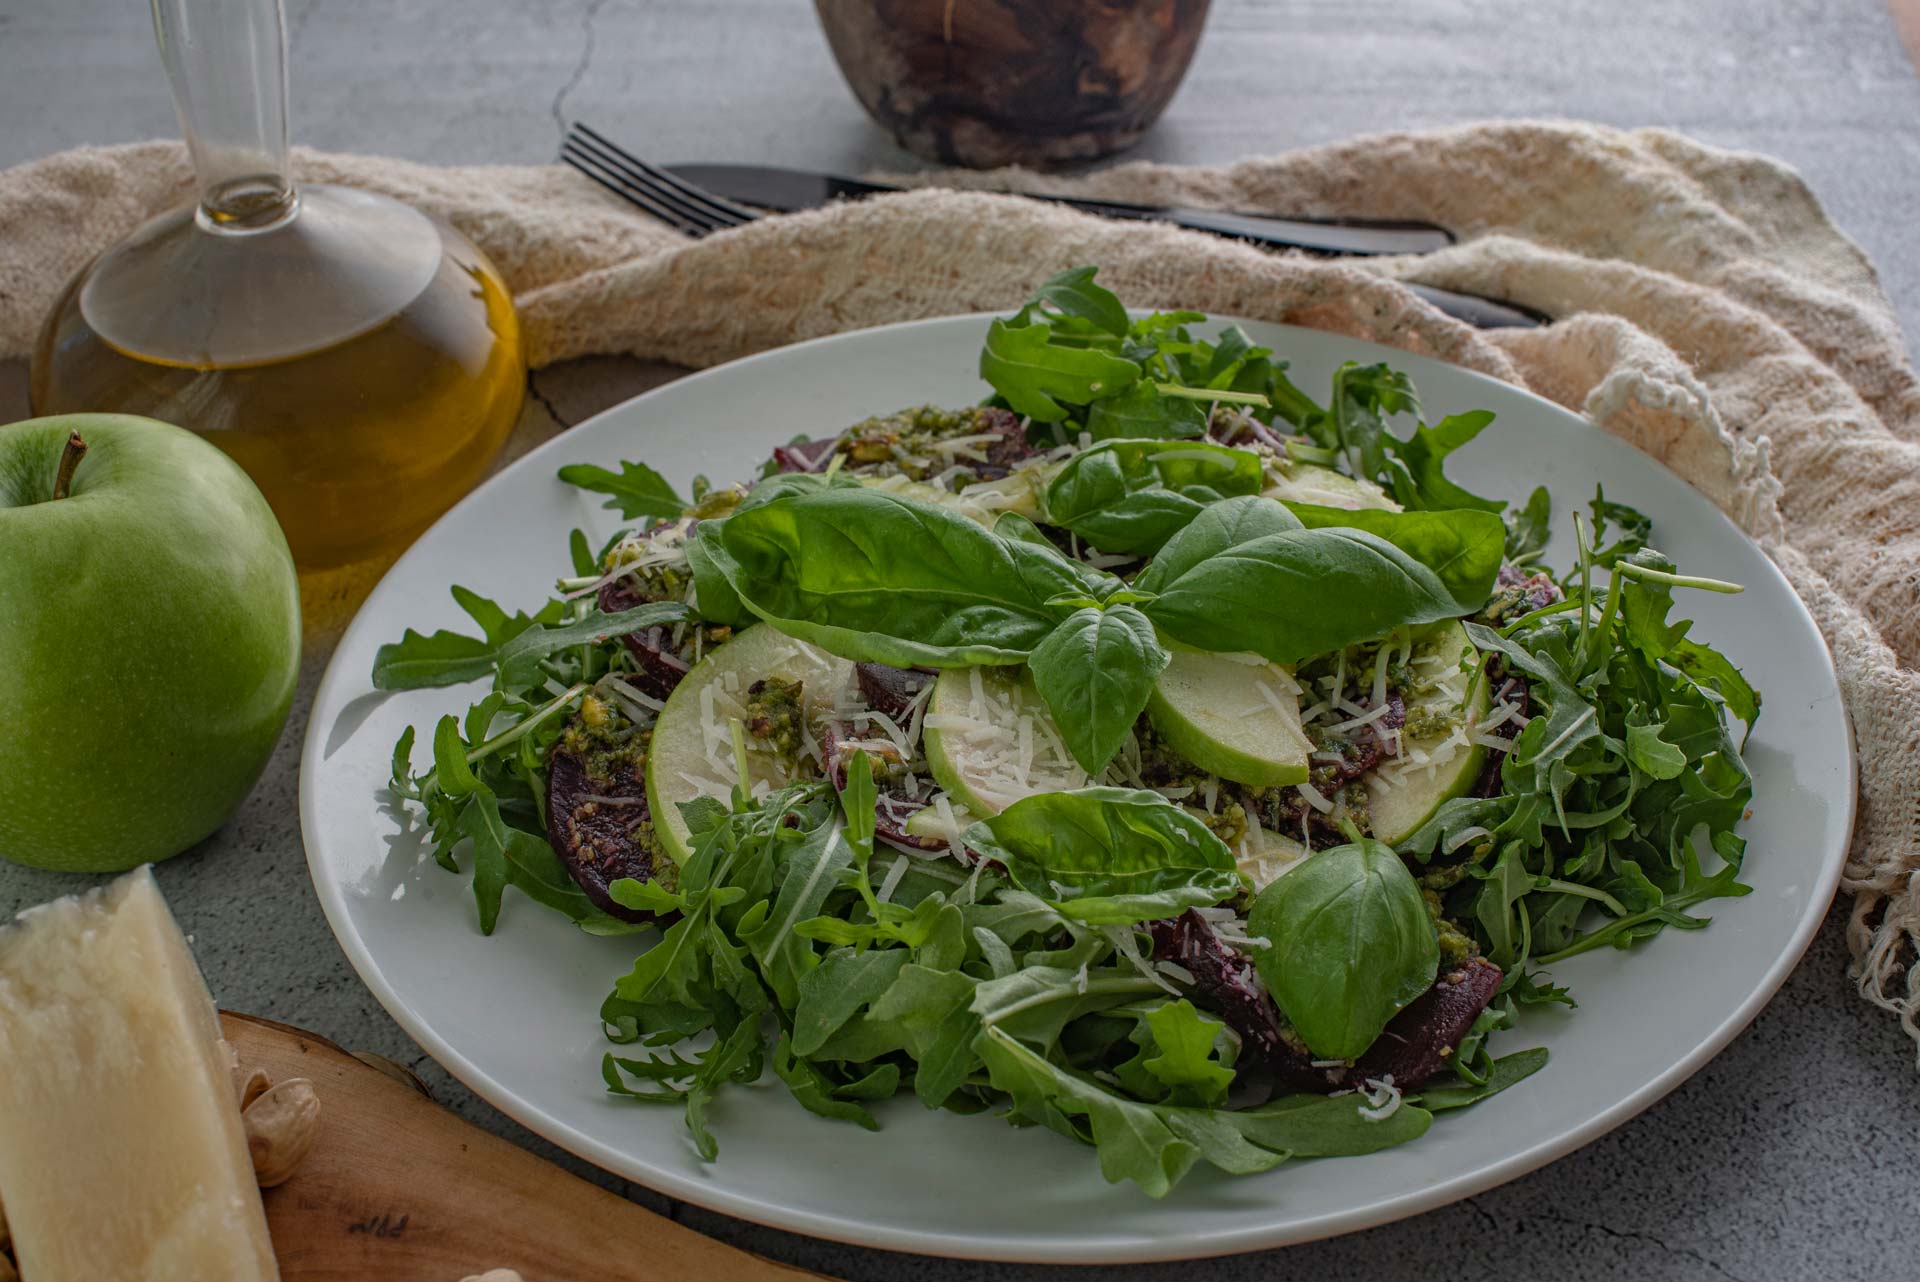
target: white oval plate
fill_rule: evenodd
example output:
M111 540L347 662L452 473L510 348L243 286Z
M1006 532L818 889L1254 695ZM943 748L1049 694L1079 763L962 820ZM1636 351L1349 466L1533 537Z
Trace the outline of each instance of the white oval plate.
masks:
M1765 711L1746 751L1756 782L1746 869L1754 894L1709 905L1711 929L1666 933L1630 954L1603 949L1554 968L1580 999L1578 1011L1534 1013L1500 1047L1549 1046L1552 1062L1531 1080L1465 1113L1440 1117L1422 1140L1380 1154L1283 1166L1263 1175L1230 1180L1199 1169L1162 1202L1100 1178L1092 1151L1036 1128L924 1110L908 1096L881 1108L878 1134L804 1112L777 1081L726 1091L713 1111L720 1159L707 1165L690 1148L679 1110L612 1099L600 1086L598 1004L636 951L633 940L587 938L554 913L510 892L495 936L480 936L467 882L434 866L382 792L399 731L463 709L480 687L375 695L367 679L376 648L408 628L472 630L447 593L456 581L514 608L536 606L565 567L567 531L583 527L597 545L618 523L599 501L554 479L561 464L642 459L682 486L697 472L725 482L746 476L775 444L917 403L967 404L985 393L973 372L987 318L956 316L804 342L691 376L602 413L493 478L448 513L388 572L342 640L318 692L305 744L300 807L312 878L334 931L363 980L405 1030L465 1084L514 1119L593 1163L682 1200L797 1232L884 1248L966 1257L1083 1263L1194 1257L1282 1245L1376 1225L1482 1191L1561 1156L1632 1117L1697 1070L1755 1016L1801 955L1833 894L1852 822L1852 741L1828 653L1813 623L1780 574L1719 512L1671 472L1577 417L1521 390L1448 365L1317 331L1250 323L1248 331L1288 360L1299 384L1318 393L1342 360L1389 360L1414 376L1430 417L1482 407L1499 418L1449 466L1473 490L1515 499L1544 483L1555 497L1555 564L1568 559L1568 514L1596 485L1653 516L1657 541L1690 572L1746 583L1744 595L1682 594L1699 636L1724 647L1765 695Z

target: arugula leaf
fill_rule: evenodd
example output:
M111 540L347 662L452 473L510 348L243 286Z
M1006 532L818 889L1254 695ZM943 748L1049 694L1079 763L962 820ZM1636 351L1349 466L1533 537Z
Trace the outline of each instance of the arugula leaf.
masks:
M466 812L466 832L473 840L474 861L472 887L478 909L480 928L483 934L491 934L495 928L509 874L506 849L510 836L500 817L497 801L490 789L476 788Z
M455 600L481 627L483 636L476 638L440 629L427 637L407 628L400 642L383 644L376 652L371 681L377 690L402 690L459 684L491 674L501 647L536 625L558 622L566 604L558 600L549 601L539 612L530 616L521 611L510 617L495 603L457 585L451 589Z
M670 484L653 468L639 462L621 461L618 474L597 465L573 464L560 467L557 479L582 489L610 495L603 507L609 510L618 510L623 519L632 520L643 518L670 520L679 518L692 504L678 495Z
M1687 767L1686 755L1682 750L1660 738L1660 725L1649 722L1642 724L1628 724L1626 731L1626 750L1628 759L1637 767L1656 779L1674 779Z
M1051 308L1061 313L1087 322L1096 328L1116 336L1125 336L1129 329L1129 318L1125 308L1114 293L1094 283L1097 267L1083 266L1064 271L1043 282L1035 291L1033 304Z
M1236 1074L1214 1057L1225 1023L1200 1013L1184 998L1151 1009L1137 1026L1132 1038L1140 1047L1139 1068L1161 1084L1172 1102L1190 1106L1223 1106Z
M1257 454L1198 441L1118 440L1099 443L1074 455L1049 482L1044 499L1049 520L1108 552L1151 554L1208 506L1226 497L1257 494L1263 483L1263 467Z
M962 838L968 847L1005 865L1016 882L1069 919L1098 924L1124 924L1175 915L1189 907L1212 905L1238 894L1243 886L1232 853L1200 820L1155 792L1111 787L1091 787L1071 792L1044 793L1021 799L997 815L971 825Z
M1353 1060L1365 1052L1395 1013L1431 988L1439 963L1438 935L1415 880L1396 854L1380 842L1364 838L1313 855L1284 873L1261 893L1248 917L1249 931L1272 942L1252 955L1274 999L1306 1044L1321 1058Z
M1494 1060L1484 1082L1479 1084L1461 1083L1429 1087L1408 1098L1428 1113L1463 1108L1491 1097L1527 1078L1546 1066L1549 1054L1543 1047L1510 1053Z
M1096 442L1114 439L1190 439L1204 436L1207 429L1207 413L1200 403L1189 398L1164 395L1150 382L1140 380L1119 394L1094 401L1088 408L1086 428L1091 439Z
M951 967L939 968L913 963L903 967L897 980L872 1006L870 1019L882 1024L897 1023L906 1035L908 1052L917 1064L914 1082L916 1096L928 1109L942 1106L960 1089L979 1062L972 1046L981 1026L970 1006L979 981Z
M1056 422L1068 417L1067 404L1083 406L1094 400L1124 391L1140 377L1140 367L1134 362L1105 351L1057 342L1054 327L1042 322L1016 326L998 318L992 322L980 357L979 374L1019 413L1039 422Z
M1589 505L1592 522L1590 540L1595 547L1590 563L1601 568L1609 568L1622 558L1628 557L1644 548L1651 535L1652 520L1633 508L1606 500L1603 487L1596 485L1595 495ZM1601 547L1601 542L1610 528L1618 531L1618 537L1611 543Z
M474 614L488 634L480 639L440 630L426 637L408 628L400 642L383 644L377 651L372 672L373 687L386 691L445 686L467 682L496 672L509 686L531 683L530 665L568 646L620 635L659 623L676 621L687 616L687 607L675 602L648 603L611 616L596 610L579 620L560 625L562 602L555 601L534 616L519 614L509 619L489 602L482 603L491 610Z
M1155 681L1170 659L1146 616L1129 604L1103 609L1088 607L1076 611L1054 629L1035 649L1028 660L1035 686L1078 764L1092 777L1098 777L1121 746L1147 703Z
M1760 709L1760 699L1739 669L1716 650L1690 639L1682 639L1663 657L1696 684L1712 690L1721 697L1729 709L1749 727L1756 722Z
M811 1112L829 1118L852 1121L870 1131L878 1131L879 1124L865 1107L839 1095L848 1087L835 1084L815 1065L797 1056L788 1038L783 1034L776 1043L772 1058L773 1071L789 1088L795 1099Z
M909 949L891 948L860 951L837 947L800 980L793 1018L793 1050L800 1055L812 1055L869 1004L875 1001L894 984L911 955Z
M1507 528L1507 560L1519 566L1531 565L1538 562L1550 539L1551 497L1545 485L1534 488L1525 506L1509 510L1504 517Z
M791 1009L797 1004L800 982L820 961L812 943L793 931L796 924L819 914L829 894L836 889L853 860L853 850L836 819L831 816L799 841L778 841L777 845L786 848L776 856L780 886L769 907L764 900L740 920L739 939L747 944L759 966L763 979L784 1008Z
M502 681L510 685L529 685L535 681L540 661L557 652L583 643L604 641L656 625L676 622L689 617L688 607L677 601L648 602L610 615L597 609L572 622L524 630L500 647L495 657Z
M1455 602L1472 602L1471 610L1483 604L1491 593L1505 555L1505 526L1496 514L1473 510L1426 511L1350 510L1287 501L1286 506L1307 529L1344 528L1365 530L1395 545L1435 572Z
M1444 510L1467 509L1499 514L1508 506L1502 501L1481 498L1454 483L1444 475L1442 464L1448 455L1473 439L1496 417L1491 411L1474 411L1448 417L1430 427L1420 423L1408 439L1389 438L1385 445L1393 457L1387 468L1395 498L1409 510Z
M1373 480L1388 469L1388 442L1393 440L1386 418L1397 413L1418 411L1418 400L1409 376L1382 363L1366 366L1349 361L1335 372L1328 417L1318 434L1322 444L1341 453L1352 476Z

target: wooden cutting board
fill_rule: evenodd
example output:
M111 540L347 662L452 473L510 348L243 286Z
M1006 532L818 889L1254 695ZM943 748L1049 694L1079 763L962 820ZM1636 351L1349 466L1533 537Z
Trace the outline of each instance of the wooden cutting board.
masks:
M292 1179L263 1196L283 1282L453 1282L495 1268L515 1268L527 1282L818 1282L824 1276L769 1261L714 1241L587 1182L446 1112L419 1089L311 1033L255 1017L223 1012L224 1031L245 1066L263 1066L275 1081L298 1075L313 1080L322 1105L319 1139Z

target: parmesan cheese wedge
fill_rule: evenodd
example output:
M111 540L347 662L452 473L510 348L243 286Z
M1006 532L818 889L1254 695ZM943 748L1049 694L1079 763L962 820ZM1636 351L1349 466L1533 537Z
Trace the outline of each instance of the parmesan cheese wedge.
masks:
M279 1278L232 1081L233 1052L223 1039L209 992L149 870L143 867L98 890L31 909L0 931L0 1188L21 1274L35 1282L260 1282Z

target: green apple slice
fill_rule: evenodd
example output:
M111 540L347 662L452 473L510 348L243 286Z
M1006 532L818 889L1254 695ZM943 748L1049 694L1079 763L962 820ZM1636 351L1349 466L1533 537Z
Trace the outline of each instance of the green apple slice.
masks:
M745 719L749 686L770 675L802 683L802 698L809 709L831 709L854 678L852 664L761 623L743 631L698 662L673 690L656 722L645 770L647 799L655 831L665 852L676 862L684 862L690 852L689 832L679 805L703 796L728 801L737 776L729 722ZM790 771L770 749L748 740L747 755L749 780L777 788L791 781Z
M1272 477L1263 495L1269 498L1351 510L1369 508L1397 511L1402 507L1378 486L1368 481L1357 480L1328 467L1289 460L1282 476Z
M1023 666L949 669L939 673L923 719L923 748L931 775L953 800L977 817L995 815L1019 799L1042 792L1071 790L1086 786L1089 778L1073 759Z
M1477 651L1458 622L1444 622L1415 642L1409 663L1415 683L1406 696L1409 726L1437 722L1434 728L1406 737L1396 758L1389 759L1368 775L1372 834L1383 843L1398 844L1422 825L1447 801L1465 794L1480 776L1487 749L1473 739L1490 710L1490 693Z
M1307 780L1312 745L1301 727L1297 684L1288 670L1254 655L1221 654L1176 648L1149 696L1147 711L1154 727L1174 750L1198 767L1227 780L1258 787L1290 785Z

